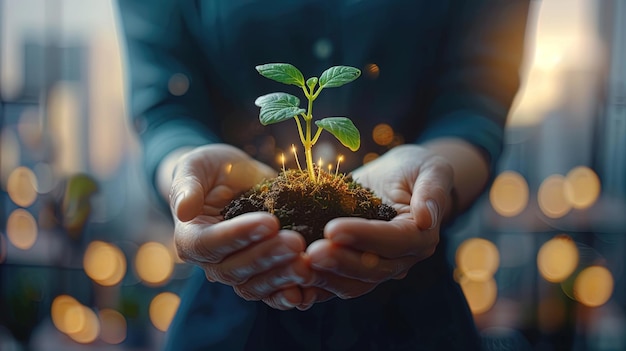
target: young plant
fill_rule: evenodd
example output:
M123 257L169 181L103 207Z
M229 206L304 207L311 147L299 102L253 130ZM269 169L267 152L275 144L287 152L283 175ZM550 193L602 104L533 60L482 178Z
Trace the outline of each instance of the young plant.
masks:
M345 117L329 117L314 121L317 129L313 136L312 129L313 114L312 116L313 103L324 88L338 87L357 79L361 73L359 69L347 66L333 66L324 71L320 77L311 77L305 81L303 74L295 66L285 63L271 63L257 66L256 69L262 76L284 84L293 85L301 87L308 102L306 110L299 106L300 100L296 96L282 92L276 92L261 96L256 99L255 105L260 107L260 121L264 126L293 118L295 119L301 141L305 150L306 168L311 181L315 182L316 178L313 166L312 147L317 142L322 130L326 130L336 137L341 143L352 151L357 151L360 146L360 133L351 120ZM304 120L304 130L301 122L300 117Z

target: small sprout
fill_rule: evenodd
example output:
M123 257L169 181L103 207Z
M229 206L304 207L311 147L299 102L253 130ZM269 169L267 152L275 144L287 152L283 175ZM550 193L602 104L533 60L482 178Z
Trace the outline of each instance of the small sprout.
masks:
M319 78L311 77L305 81L303 75L295 66L285 63L270 63L257 66L256 69L262 76L284 84L293 85L300 87L308 101L307 110L300 108L300 100L295 96L287 93L277 92L264 95L256 99L255 103L260 109L259 117L261 124L267 125L294 118L297 126L300 139L304 147L307 169L310 179L316 181L312 157L312 147L317 141L323 129L336 137L344 145L354 152L360 148L360 133L351 120L345 117L329 117L314 121L317 129L314 135L312 131L312 113L313 103L323 89L328 88L338 87L353 81L359 77L361 73L359 69L348 66L333 66L324 71ZM294 146L293 151L300 170L302 170L298 161ZM304 121L304 129L301 122L300 116Z
M302 171L302 169L300 165L296 150L295 145L292 144L292 151L294 155L296 163L300 171Z
M285 158L284 153L281 153L281 157L282 169L283 173L285 173Z
M337 159L337 164L335 172L335 176L339 175L338 174L340 163L342 160L343 162L343 157L341 154Z
M318 171L317 180L319 181L322 170L323 162L322 163L322 158L320 157L318 161Z

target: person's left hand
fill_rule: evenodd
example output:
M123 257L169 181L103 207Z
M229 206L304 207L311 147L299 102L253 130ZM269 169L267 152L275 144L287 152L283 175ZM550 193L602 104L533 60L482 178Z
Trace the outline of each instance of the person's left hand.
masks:
M358 218L338 218L331 221L325 227L324 238L313 242L307 249L314 278L303 290L303 302L297 309L306 310L316 303L338 297L344 299L354 298L368 293L381 283L391 279L403 279L414 264L432 255L439 241L439 231L453 185L453 169L445 159L434 154L426 148L415 145L404 145L392 149L382 156L353 172L353 178L365 187L369 188L386 203L394 207L398 213L391 221L373 220Z

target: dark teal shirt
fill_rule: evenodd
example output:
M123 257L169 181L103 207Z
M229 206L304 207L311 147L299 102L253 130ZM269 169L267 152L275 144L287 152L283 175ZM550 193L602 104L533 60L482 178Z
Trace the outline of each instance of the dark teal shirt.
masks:
M367 153L383 154L390 146L375 144L371 132L377 124L386 123L393 128L396 142L412 143L442 137L459 137L481 148L494 168L502 148L503 131L508 112L519 85L519 72L529 0L218 0L119 0L121 23L127 47L133 123L143 144L145 167L152 180L159 161L173 149L219 141L237 145L255 157L276 167L275 154L299 144L295 123L287 122L264 127L259 124L255 97L281 90L301 97L301 90L260 77L254 66L272 62L288 62L298 67L306 77L316 76L332 65L348 65L363 69L363 76L351 84L323 91L314 107L314 119L332 116L348 116L361 131L362 148L354 155L325 133L321 139L346 158L344 172L359 166ZM384 283L372 293L358 299L321 304L306 312L280 312L269 309L261 303L245 302L236 297L231 288L205 282L199 274L174 324L170 345L183 343L220 345L214 349L287 350L305 340L316 350L352 349L367 350L417 349L468 350L477 345L471 318L457 285L453 282L442 252L443 243L434 257L416 266L405 280Z

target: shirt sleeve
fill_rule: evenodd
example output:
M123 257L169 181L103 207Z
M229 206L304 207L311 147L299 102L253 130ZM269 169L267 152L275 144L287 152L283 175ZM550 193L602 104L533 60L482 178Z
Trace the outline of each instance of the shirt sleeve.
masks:
M184 17L178 1L154 0L150 1L134 0L118 0L118 10L122 35L120 39L125 45L125 59L129 98L129 116L142 144L144 168L156 193L156 185L155 178L158 165L167 154L178 148L188 146L198 146L218 141L218 136L208 127L216 124L216 117L209 103L208 87L206 75L200 68L205 66L205 56L200 53L198 47L185 24Z
M502 151L504 130L508 113L520 83L520 68L523 56L524 41L529 5L529 0L471 0L453 8L446 38L439 77L435 87L435 99L428 116L429 122L425 131L420 137L420 142L443 137L456 137L466 140L485 152L493 174L494 169Z

